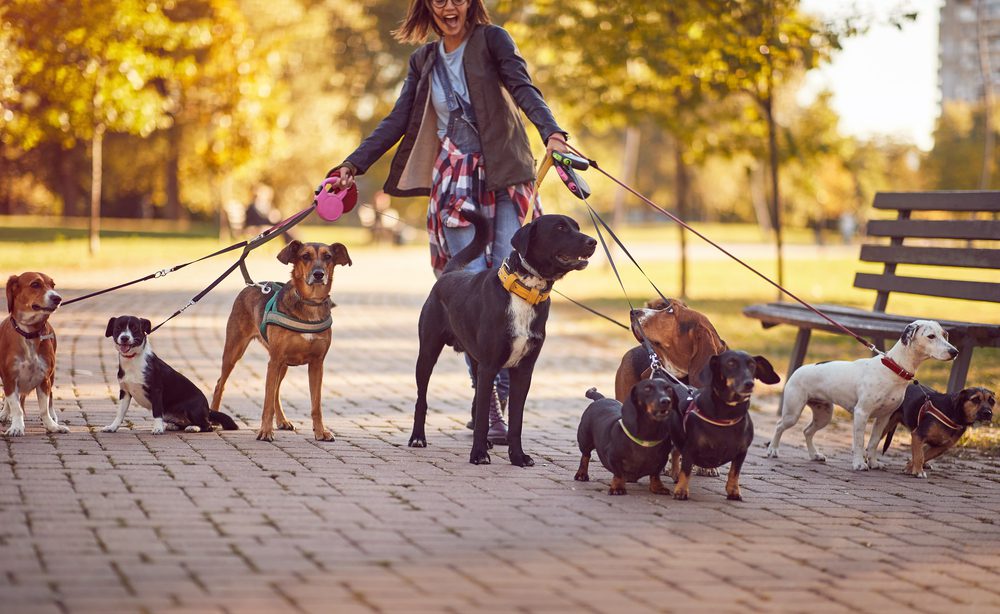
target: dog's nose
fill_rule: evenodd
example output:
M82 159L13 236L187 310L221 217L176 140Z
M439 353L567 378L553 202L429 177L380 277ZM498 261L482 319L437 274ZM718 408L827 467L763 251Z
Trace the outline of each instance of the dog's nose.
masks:
M663 396L658 401L658 406L663 409L669 410L671 408L672 404L671 400L669 396Z
M318 280L322 280L324 276L324 272L320 270L313 271L313 275L314 279Z
M950 348L948 351L950 358L954 359L959 354L958 350L954 348Z
M597 243L596 239L593 238L588 236L586 242L587 247L596 248Z
M741 392L748 393L752 392L755 386L755 382L752 380L744 383L741 387Z
M987 409L979 412L977 416L978 421L988 422L992 422L993 416L993 412Z
M53 294L51 298L51 299L54 304L59 305L62 301L63 300L61 296L57 294Z

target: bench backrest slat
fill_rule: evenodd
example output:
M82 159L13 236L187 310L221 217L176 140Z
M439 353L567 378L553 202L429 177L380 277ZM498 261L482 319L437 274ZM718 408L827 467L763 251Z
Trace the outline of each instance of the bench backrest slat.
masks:
M883 237L926 238L970 240L995 240L1000 238L1000 221L994 220L927 220L897 219L895 220L873 220L868 223L867 230L869 236Z
M920 295L1000 303L1000 283L907 277L902 276L864 273L856 273L854 287L875 290L882 292L901 292Z
M1000 191L937 191L935 192L882 192L876 194L873 205L875 209L954 211L976 211L1000 213Z
M864 245L861 249L860 260L867 262L965 267L991 269L1000 269L1000 249L956 248L922 247L877 245Z

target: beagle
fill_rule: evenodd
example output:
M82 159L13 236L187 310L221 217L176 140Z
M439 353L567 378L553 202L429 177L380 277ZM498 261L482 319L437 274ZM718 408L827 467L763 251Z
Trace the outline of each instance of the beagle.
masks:
M707 317L677 299L655 299L647 302L647 309L638 309L632 312L632 332L641 343L642 333L648 338L664 368L677 378L689 377L691 386L699 387L709 383L700 381L700 375L710 358L727 350L727 346ZM624 402L633 386L642 379L649 377L650 361L644 346L637 346L626 352L616 373L615 396L618 401Z
M28 394L35 390L43 424L47 432L69 433L69 428L58 423L52 404L52 388L54 379L57 341L54 331L48 320L62 300L51 277L40 272L27 272L9 277L6 286L6 298L9 315L0 325L0 379L3 383L4 399L0 415L0 420L10 419L10 426L4 434L11 437L24 436L25 429L23 405Z

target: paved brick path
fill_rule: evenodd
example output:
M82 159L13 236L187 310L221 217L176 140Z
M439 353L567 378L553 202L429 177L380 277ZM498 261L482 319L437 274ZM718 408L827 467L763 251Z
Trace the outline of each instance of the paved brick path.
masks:
M470 393L461 360L447 351L432 382L428 449L409 450L417 313L431 280L423 258L359 252L354 268L338 270L334 336L324 382L325 418L337 437L336 443L315 443L309 430L306 373L291 369L283 390L284 408L301 430L277 433L274 444L255 441L265 364L263 349L254 346L234 373L223 404L243 430L228 433L150 435L151 416L135 405L118 434L98 432L114 415L117 396L116 355L103 333L108 316L131 311L161 319L198 289L172 277L59 311L55 318L60 341L56 405L73 432L54 437L44 434L31 399L27 437L1 440L7 458L0 466L0 612L115 612L588 611L996 611L1000 604L1000 463L988 460L942 460L927 481L888 472L852 473L845 427L830 428L819 437L831 457L826 465L805 461L800 428L789 434L781 461L762 459L762 437L773 425L774 396L760 395L765 410L754 415L758 436L744 471L742 504L725 501L722 478L696 477L688 503L651 495L642 483L624 498L605 495L609 476L594 459L591 484L575 483L575 429L588 386L611 393L614 369L629 340L616 332L594 333L571 307L555 309L526 414L526 449L539 463L529 470L512 467L499 447L488 467L467 464L471 433L464 428ZM217 376L228 307L238 286L230 282L154 336L156 351L210 394ZM282 278L282 269L254 263L258 273ZM903 465L902 447L889 456L894 469ZM60 278L67 297L83 290Z

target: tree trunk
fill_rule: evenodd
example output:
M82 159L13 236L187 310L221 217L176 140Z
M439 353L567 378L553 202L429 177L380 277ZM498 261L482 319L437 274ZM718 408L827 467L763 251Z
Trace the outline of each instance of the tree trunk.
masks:
M165 170L166 218L173 220L181 219L181 210L179 188L179 164L181 140L181 128L175 119L173 124L167 131L167 156Z
M637 163L641 138L641 131L633 126L626 128L625 135L622 168L622 181L630 184L634 182L637 169ZM624 188L619 187L614 196L613 213L612 222L616 228L620 228L625 221L625 204L627 192Z
M764 105L768 127L769 169L771 182L771 215L776 247L777 269L777 285L784 286L784 280L782 225L779 186L779 170L777 136L777 128L773 112L773 90L771 80L769 76L769 83L768 94L764 101ZM778 291L778 300L783 300L783 294Z
M89 254L94 255L100 250L100 211L102 184L102 153L105 128L104 124L98 124L95 128L92 143L92 174L89 231Z
M675 166L676 206L679 219L689 222L688 213L689 174L683 158L684 146L679 140L675 138ZM687 234L686 229L677 224L679 234L680 266L680 284L679 288L680 298L687 299L688 260L687 247Z
M986 12L987 8L985 0L977 0L977 39L980 67L983 84L984 129L985 132L983 162L979 189L986 190L991 188L995 154L995 134L992 120L993 106L992 70L990 61L989 34L986 30L987 17Z
M78 147L75 145L68 149L58 148L56 159L56 175L58 179L58 189L63 205L62 213L64 217L81 215L80 198L80 190L77 180Z

